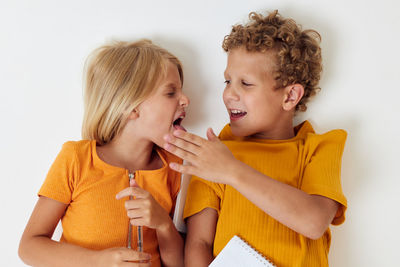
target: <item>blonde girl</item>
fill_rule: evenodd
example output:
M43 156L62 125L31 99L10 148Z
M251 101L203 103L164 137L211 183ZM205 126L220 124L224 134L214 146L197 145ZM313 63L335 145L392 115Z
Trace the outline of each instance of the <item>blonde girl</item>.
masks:
M87 62L86 83L84 94L84 115L82 131L83 140L66 142L52 165L38 194L39 198L21 239L19 250L20 257L26 264L34 266L106 266L183 266L183 240L173 224L171 219L180 185L180 175L168 167L169 162L180 159L160 148L164 144L163 135L177 129L184 129L180 125L190 100L182 92L183 75L181 63L174 55L146 40L141 40L136 42L118 42L100 47L92 53ZM50 239L60 219L63 227L63 233L59 242ZM143 252L138 252L136 226L142 226Z

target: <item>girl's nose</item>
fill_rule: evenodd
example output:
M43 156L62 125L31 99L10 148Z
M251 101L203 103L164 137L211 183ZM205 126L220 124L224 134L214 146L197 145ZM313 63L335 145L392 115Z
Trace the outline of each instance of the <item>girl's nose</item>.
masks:
M189 105L190 101L188 97L184 94L182 92L182 95L179 102L179 105L183 107L187 107Z

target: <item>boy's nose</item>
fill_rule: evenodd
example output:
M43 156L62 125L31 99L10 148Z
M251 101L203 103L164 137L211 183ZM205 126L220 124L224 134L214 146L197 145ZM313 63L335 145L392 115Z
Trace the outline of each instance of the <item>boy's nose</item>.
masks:
M239 100L239 96L236 91L231 85L230 87L226 87L223 93L223 98L226 100L237 101Z
M187 107L189 105L190 101L188 97L184 94L182 92L182 95L180 99L179 105L183 107Z

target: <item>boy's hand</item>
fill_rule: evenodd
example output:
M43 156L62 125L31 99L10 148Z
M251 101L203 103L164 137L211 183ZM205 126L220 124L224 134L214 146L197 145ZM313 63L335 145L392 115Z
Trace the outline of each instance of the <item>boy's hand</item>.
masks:
M150 256L148 253L140 252L126 248L122 247L120 248L112 248L99 251L95 256L96 266L103 267L118 266L135 267L139 267L151 266L150 261Z
M235 168L242 163L236 159L230 151L227 146L220 141L211 128L207 129L207 136L208 140L202 138L198 136L181 130L177 130L173 132L173 136L169 134L164 136L166 143L164 147L166 150L187 161L190 165L183 165L176 163L170 163L171 168L179 172L186 174L194 175L210 181L219 183L230 184L235 173Z
M162 230L167 229L172 221L165 209L155 200L149 192L137 186L135 180L131 180L131 187L126 188L118 193L116 196L117 199L121 199L125 197L133 196L136 198L132 200L127 200L125 203L125 207L127 211L127 215L130 219L130 224L137 226L144 226L155 229Z

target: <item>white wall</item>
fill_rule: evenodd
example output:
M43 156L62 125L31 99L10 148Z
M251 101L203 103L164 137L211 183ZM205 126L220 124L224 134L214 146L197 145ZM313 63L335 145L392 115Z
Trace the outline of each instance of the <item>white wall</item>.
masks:
M79 139L82 113L81 80L84 59L92 49L111 39L132 40L143 37L152 39L180 57L185 67L185 90L192 101L185 124L190 131L204 136L206 127L211 126L218 132L227 120L221 96L223 88L223 73L226 58L221 48L221 41L230 30L231 25L246 20L248 12L278 9L285 16L293 17L305 27L317 29L323 37L324 74L321 83L322 90L309 107L308 111L296 120L309 119L320 132L335 128L345 128L349 134L343 158L342 183L349 205L346 223L339 227L332 227L333 239L330 254L331 266L397 266L398 257L400 186L398 167L400 145L399 114L399 51L400 3L394 0L368 1L294 1L286 0L254 1L212 1L208 0L196 1L121 1L79 1L9 0L0 2L0 112L2 121L0 135L1 170L0 203L1 207L0 232L1 266L24 266L17 256L18 242L37 198L36 194L50 165L65 140Z

